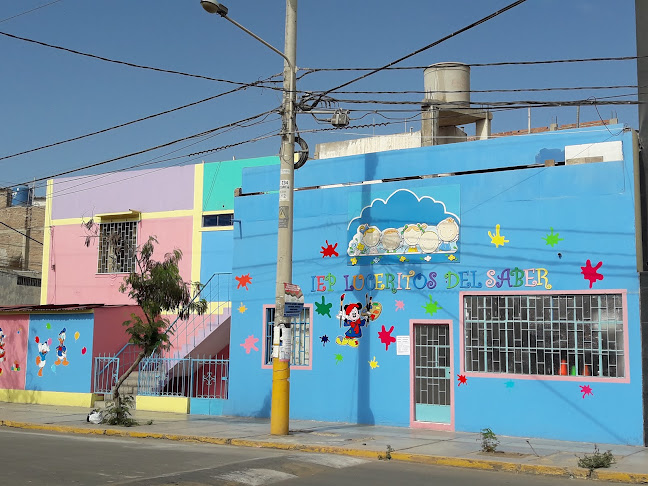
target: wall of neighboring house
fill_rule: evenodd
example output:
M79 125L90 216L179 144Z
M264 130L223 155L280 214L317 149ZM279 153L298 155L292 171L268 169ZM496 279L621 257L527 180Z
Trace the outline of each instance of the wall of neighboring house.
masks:
M4 270L0 269L0 306L19 305L35 305L39 303L41 289L40 284L41 282L40 273L32 272L18 272L10 270Z
M636 140L634 132L615 126L471 142L308 162L295 176L293 283L300 285L311 310L291 332L299 336L292 352L301 351L300 362L291 368L291 418L392 425L475 432L490 426L497 434L597 442L643 444L641 355L637 239L640 232L635 215ZM223 413L250 416L269 416L273 371L267 366L275 288L278 195L275 191L278 166L251 170L244 176L242 196L235 199L235 211L241 227L234 235L233 273L237 283L231 299L240 310L232 314L230 358L230 395ZM371 314L353 315L372 298Z
M25 206L12 205L11 194L11 189L0 188L0 220L11 228L0 224L0 268L7 268L19 270L31 270L40 273L42 260L43 246L37 242L43 242L43 232L45 207L29 205ZM23 234L30 236L33 240L26 238Z

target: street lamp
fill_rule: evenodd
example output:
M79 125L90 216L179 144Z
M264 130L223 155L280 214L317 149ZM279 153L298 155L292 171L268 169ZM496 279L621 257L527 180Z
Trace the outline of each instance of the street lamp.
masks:
M290 318L284 316L284 283L292 283L293 213L294 170L296 83L296 46L297 0L286 0L285 37L284 53L280 51L237 22L228 17L228 9L217 0L201 0L201 5L207 12L218 14L284 58L283 85L283 98L281 110L282 120L280 159L279 204L275 313L275 324L273 332L273 370L271 420L271 435L289 435L289 381L290 375L291 339Z

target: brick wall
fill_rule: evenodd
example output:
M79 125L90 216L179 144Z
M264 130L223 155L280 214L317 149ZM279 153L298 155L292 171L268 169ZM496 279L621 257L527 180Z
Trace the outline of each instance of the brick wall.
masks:
M8 206L9 200L7 194L11 191L7 189L0 189L0 221L20 232L28 235L34 240L29 240L22 235L0 223L0 268L8 268L41 272L43 246L37 242L43 242L43 232L45 211L44 207L24 206Z

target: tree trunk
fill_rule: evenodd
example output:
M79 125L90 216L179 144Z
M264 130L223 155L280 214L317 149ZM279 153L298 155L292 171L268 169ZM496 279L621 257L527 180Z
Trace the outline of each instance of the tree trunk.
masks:
M145 355L145 351L143 349L138 355L134 362L122 375L118 380L113 389L112 395L115 406L119 407L120 403L120 399L119 388L123 383L138 366L140 362L141 362Z

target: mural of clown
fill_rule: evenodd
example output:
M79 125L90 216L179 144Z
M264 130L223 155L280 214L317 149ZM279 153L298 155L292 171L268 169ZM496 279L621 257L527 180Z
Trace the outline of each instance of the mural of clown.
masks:
M69 365L69 361L66 358L67 353L67 349L64 344L66 337L66 328L63 328L58 336L59 344L56 348L57 356L57 360L55 361L55 365L63 364L65 366Z
M49 345L45 342L40 342L39 337L36 335L35 340L38 346L38 354L36 357L36 363L39 367L38 376L41 377L43 376L43 369L46 364L46 356L50 349Z

